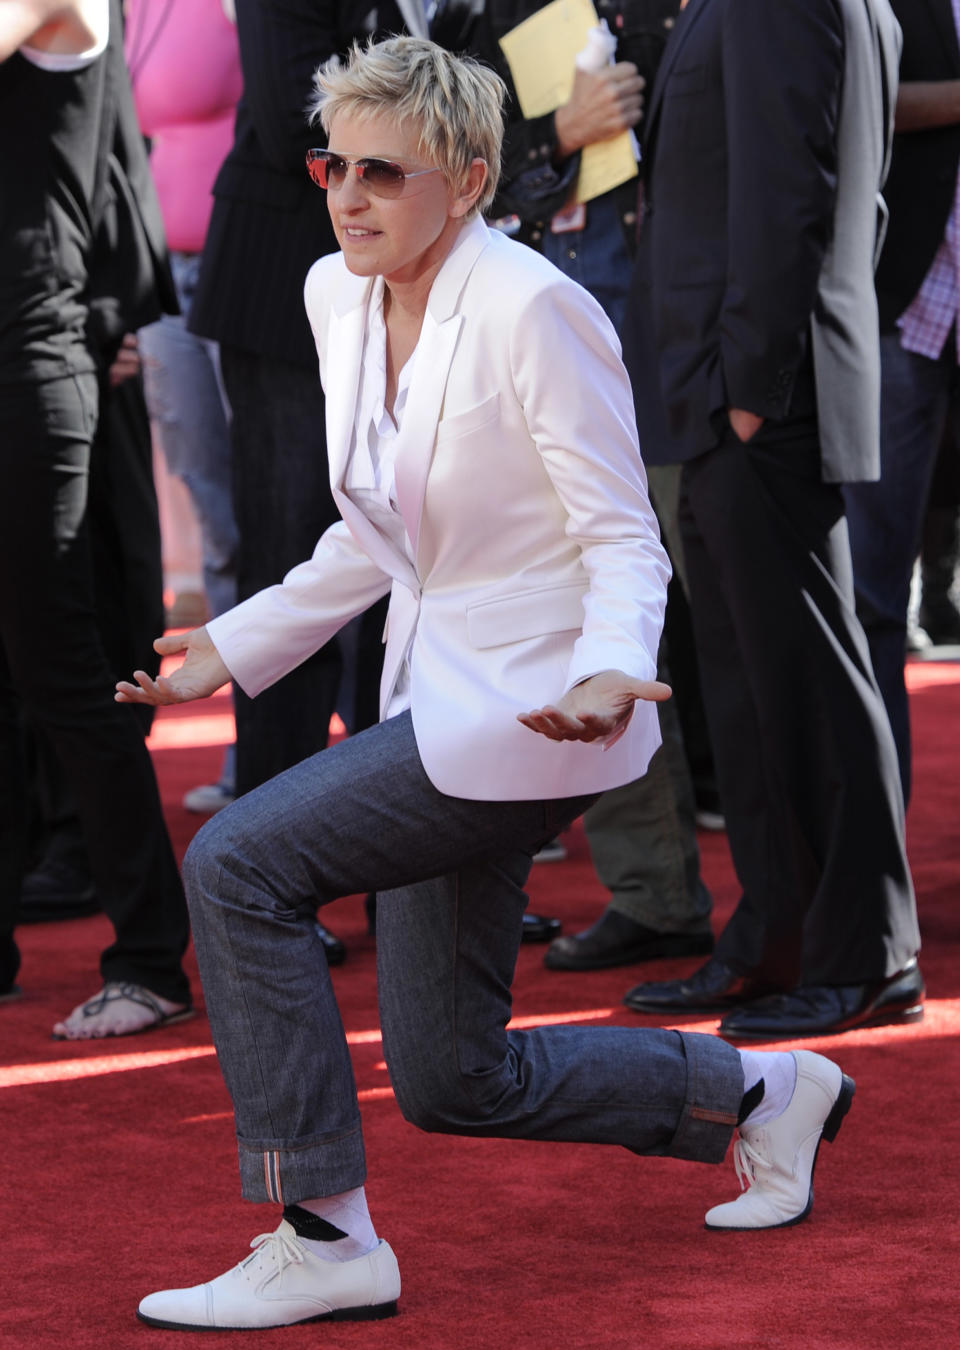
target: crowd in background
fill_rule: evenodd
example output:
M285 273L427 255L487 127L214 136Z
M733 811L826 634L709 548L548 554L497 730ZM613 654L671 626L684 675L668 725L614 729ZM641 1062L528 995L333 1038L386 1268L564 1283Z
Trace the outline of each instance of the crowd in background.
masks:
M623 339L654 503L674 568L659 666L675 697L658 708L663 745L644 778L603 795L584 820L595 864L611 902L587 932L557 937L556 921L528 914L525 937L550 942L547 966L582 970L690 954L709 958L689 981L639 984L626 998L635 1009L716 1008L755 1017L765 1033L844 1028L868 1016L908 1014L922 1006L913 899L903 853L903 808L910 791L909 721L902 667L906 650L960 639L956 594L958 473L956 423L960 17L952 0L892 1L904 36L895 127L875 128L882 156L891 148L886 235L877 230L880 358L877 370L880 419L857 421L841 355L826 376L830 324L816 326L835 298L820 290L809 324L790 315L791 285L800 270L789 211L826 212L817 182L786 154L791 137L827 136L813 120L758 139L754 159L787 166L760 183L738 181L759 223L746 244L784 284L768 297L781 316L739 314L750 343L777 356L769 389L743 405L767 421L740 438L795 477L764 489L799 500L801 477L810 480L809 521L832 512L830 558L807 542L799 550L843 589L848 521L858 622L823 597L824 654L800 663L795 642L744 633L739 607L792 622L787 595L816 592L796 558L764 578L777 597L758 592L753 552L729 595L715 589L718 547L732 576L736 540L716 542L716 512L757 545L764 522L717 507L729 491L743 509L743 484L706 483L703 441L661 423L644 385L668 358L693 388L699 354L671 348L662 294L655 337L642 330L643 291L674 270L688 295L709 284L727 186L702 178L704 241L670 239L657 225L688 187L703 134L681 117L677 146L652 145L653 113L718 96L708 62L690 65L702 0L601 0L597 13L617 42L609 64L577 70L569 97L554 114L524 118L500 40L543 7L538 0L452 0L428 10L405 0L378 8L301 0L128 0L79 61L17 41L0 63L2 234L12 241L0 288L0 451L18 491L5 494L0 597L0 998L17 993L16 922L105 910L116 934L101 963L103 988L55 1028L62 1037L126 1034L191 1014L181 960L188 936L180 886L143 737L150 714L113 703L113 680L157 665L150 641L162 628L161 546L150 464L182 481L198 532L204 610L187 617L168 587L168 619L202 621L283 578L336 517L323 450L324 401L301 293L311 262L336 248L323 197L308 180L303 154L320 136L303 115L315 67L354 40L409 29L493 64L510 88L503 180L488 221L537 249L599 300ZM255 701L236 690L237 735L217 781L189 792L187 807L209 815L326 745L335 708L353 732L377 721L382 604ZM697 825L727 826L745 897L716 948L696 840ZM645 149L639 172L585 203L574 203L583 150L628 130ZM803 877L801 892L772 866L759 792L788 820L789 848L778 864ZM861 764L863 788L837 792L836 750ZM877 870L851 893L851 870L867 834ZM36 230L30 194L47 199L54 232ZM666 82L656 82L661 59L685 42L692 36ZM753 138L745 119L727 98L730 133ZM835 265L829 241L813 239L815 266ZM814 989L816 1008L783 1004L795 989ZM844 723L830 752L816 740L835 717ZM320 926L330 962L344 959L343 943ZM875 675L886 713L860 697ZM711 318L685 316L708 346ZM886 743L892 726L899 776L892 782ZM863 235L854 270L876 261ZM786 322L803 334L803 351L791 351ZM820 683L824 707L798 692ZM56 294L40 276L43 268L62 279ZM709 436L730 435L710 413ZM844 654L828 674L826 647Z

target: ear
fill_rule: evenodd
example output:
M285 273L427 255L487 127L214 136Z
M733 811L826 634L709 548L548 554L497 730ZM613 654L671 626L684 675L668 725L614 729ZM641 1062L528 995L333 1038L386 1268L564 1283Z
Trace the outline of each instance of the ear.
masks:
M476 157L472 162L461 187L452 197L450 208L450 215L456 218L464 217L474 208L487 180L488 168L486 161Z

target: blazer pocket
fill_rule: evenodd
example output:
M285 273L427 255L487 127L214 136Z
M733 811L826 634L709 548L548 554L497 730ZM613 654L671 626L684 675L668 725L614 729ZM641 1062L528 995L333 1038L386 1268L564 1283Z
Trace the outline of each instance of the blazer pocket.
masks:
M707 86L707 68L704 64L680 69L675 68L667 78L664 90L665 97L690 95L702 92Z
M584 617L583 599L589 588L588 582L577 582L551 588L528 591L477 602L467 607L467 628L469 641L474 648L488 648L555 633L582 628Z
M437 426L437 441L457 438L477 430L496 419L499 415L500 395L496 392L481 403L466 411L440 420Z

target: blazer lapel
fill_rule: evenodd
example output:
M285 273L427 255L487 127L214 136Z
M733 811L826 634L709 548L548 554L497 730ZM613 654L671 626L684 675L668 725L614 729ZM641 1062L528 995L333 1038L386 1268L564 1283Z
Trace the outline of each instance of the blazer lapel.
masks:
M457 313L438 325L428 311L420 337L413 379L410 387L397 450L395 469L397 500L413 549L413 557L417 556L424 495L450 366L464 317Z
M345 522L373 559L388 573L409 586L416 586L416 578L408 562L353 503L343 490L343 486L356 418L367 313L373 289L371 282L348 277L332 311L327 340L328 357L326 363L325 385L327 452L331 483L337 505Z
M426 38L430 35L425 13L425 8L421 0L396 0L397 5L409 33L417 37Z
M643 154L644 158L648 156L660 110L666 81L682 50L690 31L696 20L707 6L711 0L691 0L680 12L664 50L654 82L643 125L640 129Z
M348 283L354 280L349 277L342 307L333 306L327 336L327 355L324 384L326 404L326 426L327 452L332 486L338 487L342 484L350 449L358 399L366 316L372 284L367 282L358 290Z
M433 284L419 342L415 368L399 438L395 466L397 500L416 558L418 548L424 496L451 363L464 319L459 307L463 289L476 262L490 242L490 231L478 217L466 225Z

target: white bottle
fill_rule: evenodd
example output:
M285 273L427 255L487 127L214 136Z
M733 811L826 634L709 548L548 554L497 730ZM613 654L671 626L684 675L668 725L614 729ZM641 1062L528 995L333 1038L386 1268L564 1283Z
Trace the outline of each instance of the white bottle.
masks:
M610 32L606 19L602 20L588 31L586 46L579 52L575 59L576 68L586 72L597 72L613 62L618 39Z

